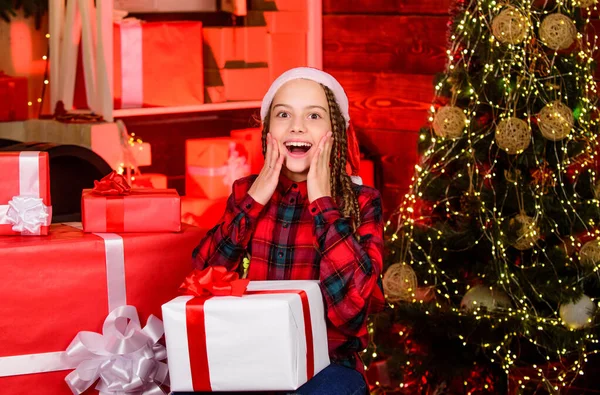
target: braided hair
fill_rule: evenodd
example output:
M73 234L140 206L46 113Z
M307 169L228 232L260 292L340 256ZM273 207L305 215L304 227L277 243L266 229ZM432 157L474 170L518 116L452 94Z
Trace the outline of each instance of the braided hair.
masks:
M331 90L327 87L321 84L325 92L328 103L331 122L331 129L333 136L333 143L330 161L331 165L331 175L330 182L332 197L340 207L342 215L351 219L355 230L360 224L360 208L358 203L358 199L354 191L350 176L346 173L347 153L347 145L346 122ZM266 155L266 138L269 128L271 112L269 111L263 120L262 133L262 145L263 155Z

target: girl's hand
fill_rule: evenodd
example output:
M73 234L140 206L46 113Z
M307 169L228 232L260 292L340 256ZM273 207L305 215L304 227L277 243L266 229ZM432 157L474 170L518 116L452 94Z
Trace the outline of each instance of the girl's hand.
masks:
M307 189L309 202L311 203L319 198L326 196L331 196L330 175L330 158L333 141L332 132L328 132L321 140L315 154L312 159L309 171L307 177Z
M283 154L279 150L278 142L268 132L267 137L267 145L264 165L261 171L249 190L248 194L257 202L264 205L270 200L279 182L279 177L284 158Z

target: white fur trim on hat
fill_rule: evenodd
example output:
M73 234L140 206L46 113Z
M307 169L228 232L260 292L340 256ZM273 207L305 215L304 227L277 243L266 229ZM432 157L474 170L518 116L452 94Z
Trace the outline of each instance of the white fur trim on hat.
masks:
M297 67L289 70L280 75L273 83L263 98L260 112L261 120L264 120L269 110L274 97L279 88L289 81L297 79L306 79L314 81L328 87L333 93L343 116L346 122L346 127L348 127L350 119L349 114L349 104L347 96L341 84L331 75L323 71L314 68L306 67Z

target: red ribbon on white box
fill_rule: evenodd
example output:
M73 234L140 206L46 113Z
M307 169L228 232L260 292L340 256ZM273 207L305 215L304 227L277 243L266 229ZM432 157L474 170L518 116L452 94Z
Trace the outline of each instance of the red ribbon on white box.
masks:
M102 379L96 387L102 395L122 394L131 393L146 395L165 394L159 386L167 381L167 366L163 361L166 357L166 351L163 346L157 343L164 333L162 321L151 314L146 325L142 330L135 306L126 306L126 294L123 238L117 234L97 233L104 241L106 261L109 313L104 322L102 334L85 331L78 332L66 351L0 357L0 377L75 369L65 379L74 394L81 393L92 386L98 379ZM81 230L81 223L68 223L68 225Z
M321 292L317 281L304 281L284 280L280 281L251 281L246 292L240 299L229 296L207 298L181 295L162 306L169 360L171 391L268 391L295 390L329 364L325 316ZM248 342L246 337L239 332L257 333L253 342ZM249 308L249 303L259 302L263 308ZM237 377L234 383L231 379L232 374ZM272 316L277 310L277 318Z
M7 205L0 205L0 224L11 224L13 231L21 233L23 235L40 235L40 230L41 226L49 226L51 222L52 210L51 206L44 205L41 197L40 184L40 153L32 151L28 152L24 151L19 153L19 195L15 196L9 201Z

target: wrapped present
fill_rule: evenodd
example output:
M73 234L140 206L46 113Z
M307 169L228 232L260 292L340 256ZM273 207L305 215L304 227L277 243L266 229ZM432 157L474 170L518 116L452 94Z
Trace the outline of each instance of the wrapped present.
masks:
M235 27L209 27L203 29L203 35L207 50L204 51L204 67L208 69L222 69L227 67L232 62L242 62L246 64L253 63L267 63L267 36L266 27L257 26L255 27L237 26Z
M267 37L269 74L270 80L274 80L284 72L292 68L299 67L307 65L307 36L305 31L296 31L294 32L275 32L269 33Z
M180 197L175 189L131 189L124 176L113 172L99 181L95 181L94 189L84 189L82 193L82 216L83 228L85 232L178 232L181 228Z
M0 71L0 122L7 122L25 120L28 118L29 109L28 102L28 81L26 77L11 77Z
M205 229L209 229L215 226L225 212L227 202L227 198L211 199L183 196L181 199L181 221L185 223Z
M50 195L49 164L49 158L46 152L23 151L25 152L0 152L0 166L3 172L3 178L0 184L0 235L47 235L52 216L52 211Z
M162 306L172 391L250 391L295 390L310 379L329 364L324 306L318 281L258 281L247 284L247 280L236 280L236 273L226 273L222 267L210 267L201 272L197 270L187 278L184 287L187 292L197 296L180 296Z
M192 139L186 141L186 195L189 196L213 199L228 197L231 192L231 187L234 181L250 174L250 169L247 162L247 153L243 145L229 138L212 138Z
M247 17L247 26L266 26L268 33L284 33L307 32L308 28L308 14L305 7L304 9L297 11L249 11Z
M138 174L133 177L132 178L131 184L133 188L146 189L167 189L167 176L163 174L153 173L144 173L142 174Z
M114 109L126 108L159 107L194 105L204 103L202 23L198 22L179 21L163 22L143 22L128 18L114 25ZM75 108L87 108L83 68L78 64L74 104Z
M180 233L112 234L88 234L73 226L52 224L47 237L0 238L0 258L4 271L0 288L0 313L3 318L0 323L0 387L4 393L21 394L71 394L70 385L82 393L85 386L93 386L98 378L112 389L104 393L145 393L159 384L164 375L164 350L155 342L162 332L158 320L162 316L160 306L177 296L177 288L191 269L191 253L205 231L185 225ZM118 335L117 330L126 320L128 336ZM115 346L123 346L121 351L115 350Z
M204 72L208 96L207 101L214 103L229 101L246 101L261 100L263 96L268 89L270 81L269 76L270 71L265 62L264 64L258 64L259 67L242 67L218 69L205 69ZM242 63L239 65L243 66L246 64Z
M230 137L244 145L248 154L248 162L250 166L250 174L258 174L261 170L264 164L264 157L262 151L262 128L249 128L247 129L239 129L230 131Z

